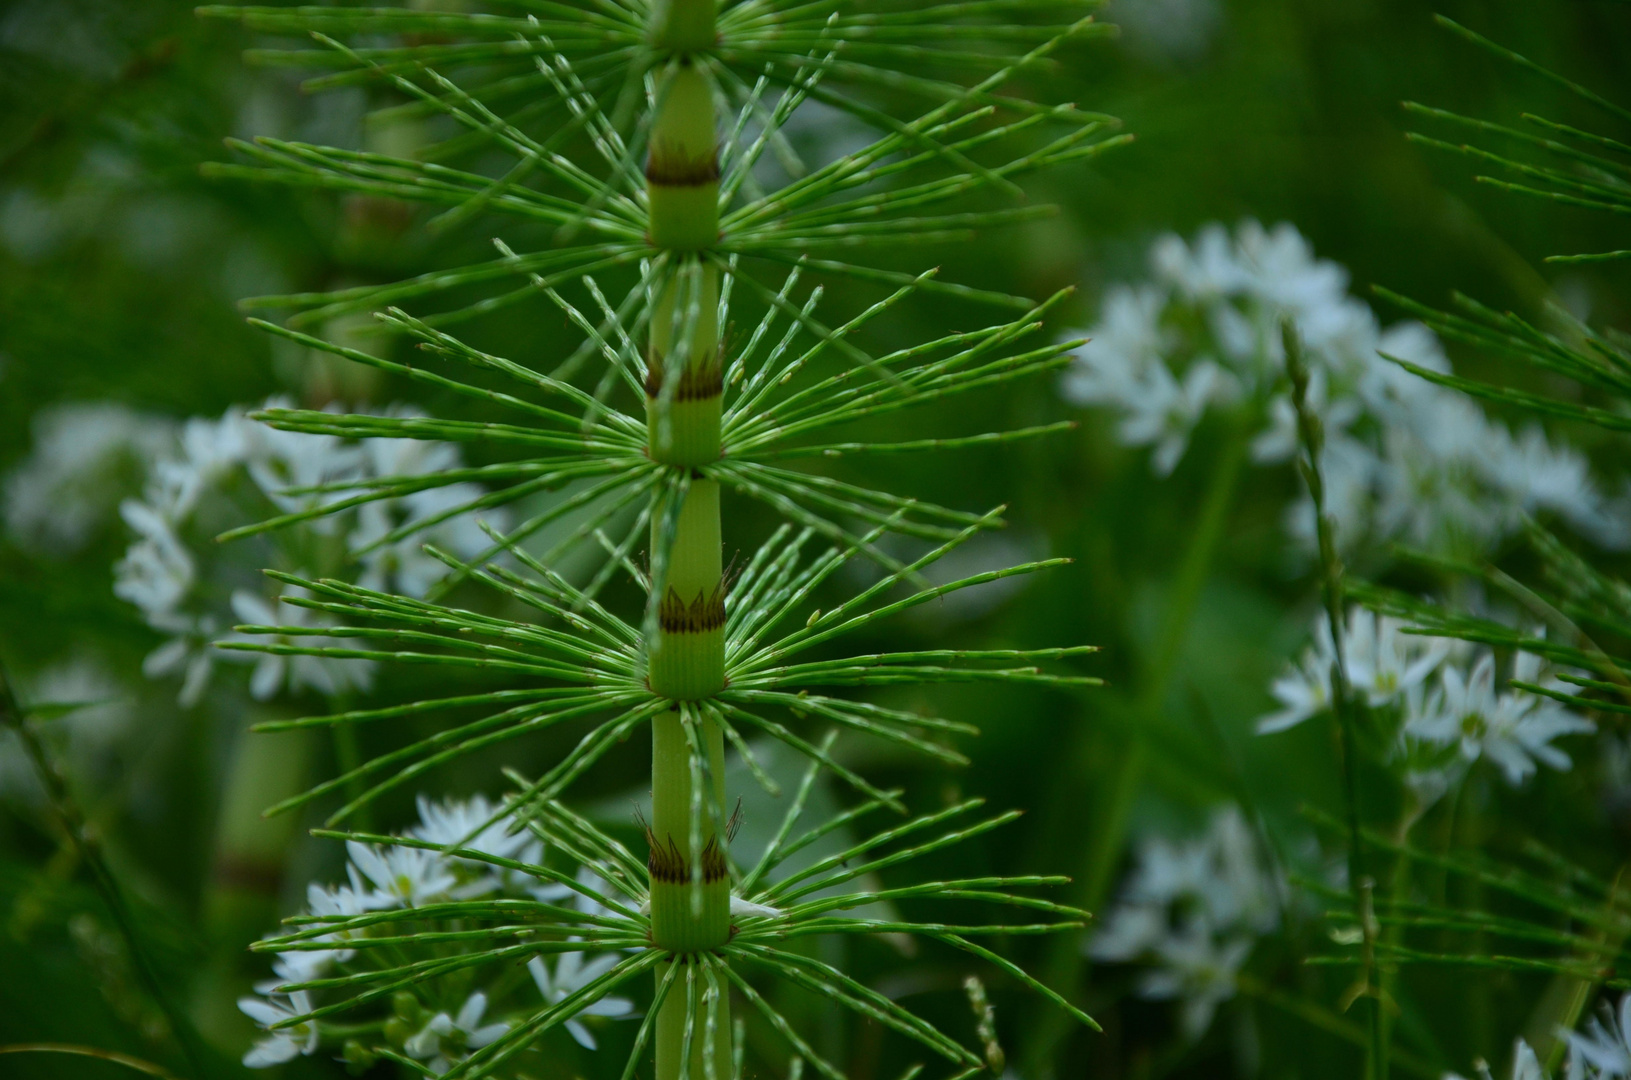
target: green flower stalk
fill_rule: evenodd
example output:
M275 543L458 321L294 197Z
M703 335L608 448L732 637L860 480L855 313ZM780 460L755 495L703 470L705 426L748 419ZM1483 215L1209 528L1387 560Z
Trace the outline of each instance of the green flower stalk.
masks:
M827 1080L843 1080L747 980L756 971L817 991L934 1051L965 1074L987 1061L841 972L778 945L805 934L913 932L964 951L1092 1022L1004 958L968 939L997 928L851 919L837 913L872 902L946 897L1023 905L1064 919L1000 932L1041 933L1078 927L1084 912L1006 891L1059 878L980 878L871 893L813 894L1007 823L1007 814L924 841L921 835L978 804L907 820L800 870L784 860L877 809L906 807L833 756L833 737L801 733L816 722L865 733L955 765L967 759L943 737L973 732L967 724L846 697L853 688L967 682L1091 685L1090 677L1045 668L1092 649L922 650L834 656L840 640L960 589L1057 565L1050 559L930 586L924 569L1002 518L933 505L797 468L801 460L986 445L1046 434L1067 424L902 443L820 441L829 429L1060 368L1074 343L1026 344L1064 294L1036 302L856 262L868 247L965 239L973 229L1048 215L1049 207L945 208L987 190L1013 194L1017 176L1118 146L1109 119L1000 92L1096 23L1003 23L1006 14L1047 10L1029 0L856 12L825 2L779 9L760 0L599 0L585 5L516 3L518 15L347 8L235 10L256 28L310 30L342 70L319 85L378 79L408 94L410 114L441 117L464 130L411 160L273 140L232 144L256 164L216 166L216 175L354 192L435 205L441 226L482 214L549 229L550 243L534 252L495 239L498 259L385 285L254 301L295 310L287 325L258 322L271 333L510 413L507 423L270 410L259 417L277 428L364 438L431 438L486 443L500 460L476 469L323 488L331 502L258 525L270 529L381 498L479 478L485 494L386 536L391 543L443 518L532 500L484 554L461 560L426 547L454 570L440 593L420 601L337 582L278 578L305 591L284 602L326 613L324 643L300 644L301 628L249 626L231 649L483 669L521 682L511 689L264 724L270 730L335 727L481 708L272 808L283 811L344 791L331 825L440 764L547 727L588 722L577 746L535 778L509 772L517 789L499 812L459 843L333 832L351 841L485 862L575 893L592 910L547 901L442 898L393 913L312 913L309 927L259 947L322 952L343 939L353 972L281 986L325 999L274 1024L274 1032L376 1004L393 992L434 995L437 978L566 952L601 953L610 968L453 1062L448 1077L488 1076L629 980L649 974L656 987L624 1076L652 1051L658 1080L733 1080L741 1073L732 1003L764 1021ZM649 724L653 745L645 863L563 804L565 791L623 739ZM812 763L779 833L751 870L733 859L725 744L774 792L748 735L781 741ZM476 348L451 330L474 316L541 299L577 329L582 345L545 371ZM869 324L925 291L1008 310L998 321L878 355L865 346ZM813 170L799 163L782 128L806 99L846 109L883 132L875 143ZM430 357L408 363L311 336L296 328L362 310ZM725 497L756 499L788 521L727 577ZM847 782L865 801L798 837L791 833L819 772ZM817 274L893 290L859 311L829 323ZM497 857L473 841L493 827L530 832L548 854L532 862ZM812 602L853 559L881 568L880 579L822 611ZM926 113L897 121L836 83L928 98ZM503 616L450 606L442 598L465 584L510 605ZM645 611L628 619L603 594L622 575L646 592ZM504 151L516 164L498 177L450 164L475 149ZM388 1035L356 1053L406 1060L430 1045ZM777 154L793 181L765 192L754 170L765 153ZM413 945L457 941L465 951L414 959ZM594 556L579 577L560 569L575 550ZM436 39L380 48L380 39L434 31ZM1019 45L1014 53L973 51L974 40ZM1007 141L1026 144L1017 155L981 164ZM310 64L315 54L267 53L273 62ZM404 1003L397 1018L451 1009ZM366 49L339 38L372 34Z

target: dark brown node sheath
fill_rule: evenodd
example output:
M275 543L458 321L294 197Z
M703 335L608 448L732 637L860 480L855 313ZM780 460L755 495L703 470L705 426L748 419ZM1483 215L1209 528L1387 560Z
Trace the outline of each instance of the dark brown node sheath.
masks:
M654 143L645 168L645 175L648 183L668 187L697 187L719 181L720 173L716 149L693 157L682 148L660 142Z
M648 870L652 881L670 884L685 884L691 882L691 867L671 835L663 842L659 842L648 828L646 835L649 847ZM702 850L701 863L703 881L710 884L723 879L727 873L724 855L716 837L711 837Z
M723 369L717 356L710 356L697 363L689 365L682 371L674 392L674 401L679 402L705 400L721 396L723 387ZM657 399L662 393L666 376L666 360L652 349L648 358L647 374L643 384L648 398Z
M724 626L726 619L725 596L725 584L722 580L711 592L705 595L701 592L689 603L685 602L673 588L669 587L659 606L659 625L664 633L697 633L719 629Z

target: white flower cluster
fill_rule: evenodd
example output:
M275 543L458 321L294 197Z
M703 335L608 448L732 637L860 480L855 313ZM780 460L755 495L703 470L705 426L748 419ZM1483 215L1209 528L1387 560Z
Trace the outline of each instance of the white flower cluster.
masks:
M1237 973L1249 956L1257 939L1279 927L1285 892L1281 880L1266 869L1258 841L1238 808L1231 805L1217 810L1203 835L1178 844L1156 836L1145 840L1139 849L1137 866L1103 926L1087 943L1087 954L1096 960L1147 965L1138 982L1138 992L1146 998L1179 1000L1181 1030L1188 1039L1198 1039L1209 1026L1217 1006L1235 995Z
M1350 611L1342 637L1352 692L1379 714L1391 714L1398 722L1393 758L1422 802L1431 802L1480 758L1490 760L1512 786L1520 786L1536 772L1537 763L1561 771L1571 767L1570 757L1551 743L1561 736L1595 731L1594 725L1554 700L1519 689L1497 690L1494 653L1469 647L1463 642L1403 633L1401 621L1359 607ZM1315 621L1312 644L1270 687L1282 709L1257 721L1258 733L1282 732L1330 708L1330 678L1335 655L1329 623L1322 613ZM1513 658L1512 680L1561 689L1541 657L1520 652Z
M1631 1080L1631 993L1623 996L1617 1006L1603 1005L1600 1017L1589 1019L1583 1032L1568 1031L1560 1028L1557 1034L1567 1041L1568 1055L1563 1076L1567 1080ZM1511 1080L1550 1080L1534 1050L1523 1038L1515 1040ZM1488 1064L1480 1060L1476 1065L1479 1080L1493 1080ZM1457 1074L1445 1074L1444 1080L1465 1080Z
M1589 1019L1583 1032L1564 1032L1569 1044L1570 1055L1566 1073L1568 1080L1631 1080L1631 993L1622 996L1616 1008L1603 1004L1600 1017Z
M438 486L314 518L268 535L274 550L247 563L236 562L209 538L214 533L277 513L292 514L333 505L350 494L335 487L445 472L460 465L458 449L447 444L404 439L372 439L359 446L333 436L281 432L248 419L248 410L233 408L217 419L192 418L184 425L175 449L152 466L141 498L124 500L120 514L138 537L115 567L115 594L140 608L149 625L172 637L144 661L148 676L182 675L181 703L195 704L207 685L215 655L210 643L232 622L289 626L322 626L326 620L311 610L280 603L252 567L265 564L308 575L340 576L349 560L360 564L358 583L420 597L447 572L445 566L422 550L427 540L466 558L485 548L488 540L468 514L435 520L482 493L473 483ZM256 663L250 689L258 700L307 687L330 697L370 685L370 665L364 661L232 653ZM422 531L391 541L391 531L414 522L434 522ZM321 645L331 639L304 636L282 644Z
M1074 402L1110 407L1120 414L1119 436L1126 445L1153 445L1153 470L1168 475L1184 454L1194 429L1209 409L1231 410L1253 431L1252 456L1260 465L1290 461L1298 448L1279 323L1291 318L1311 358L1309 400L1322 416L1327 440L1322 462L1329 506L1344 544L1395 537L1433 547L1483 547L1509 531L1526 512L1551 511L1602 544L1622 543L1622 521L1594 487L1585 458L1569 447L1553 445L1535 425L1516 433L1488 418L1469 398L1417 377L1385 358L1390 355L1438 372L1450 371L1436 337L1417 323L1382 327L1368 305L1348 295L1348 273L1337 264L1316 258L1310 244L1288 223L1269 230L1249 220L1231 234L1218 224L1205 227L1190 245L1174 234L1160 238L1149 253L1153 281L1108 290L1098 322L1063 379L1063 394ZM1288 512L1288 530L1306 544L1313 540L1312 508L1305 501Z
M528 897L548 903L571 903L588 912L595 902L570 889L472 859L451 857L434 850L353 842L347 844L346 884L328 887L309 884L306 909L311 915L346 917L377 911L409 909L438 902L492 895ZM419 822L405 831L408 837L441 845L453 845L518 862L538 865L544 854L542 842L524 829L513 831L514 819L480 794L469 800L438 803L418 797ZM363 959L341 931L314 939L314 949L278 953L271 967L276 978L255 986L260 996L241 998L238 1007L262 1027L309 1013L314 1005L309 991L276 992L278 987L324 978ZM402 1041L402 1051L437 1075L447 1072L467 1051L481 1048L510 1030L506 1021L483 1024L490 1002L488 992L471 992L458 1008L425 1010ZM589 956L563 952L552 968L539 956L527 965L545 1004L555 1003L601 975L617 962L614 955ZM321 1022L312 1021L269 1032L244 1055L249 1067L268 1067L316 1051L322 1038ZM631 1001L608 995L566 1025L573 1038L591 1050L595 1039L581 1019L584 1015L618 1019L634 1015ZM598 890L604 884L586 869L578 874L582 883Z

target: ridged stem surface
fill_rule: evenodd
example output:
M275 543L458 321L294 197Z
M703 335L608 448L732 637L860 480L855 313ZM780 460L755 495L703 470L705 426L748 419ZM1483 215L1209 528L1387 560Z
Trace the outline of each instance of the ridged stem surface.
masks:
M666 567L652 588L659 590L656 638L647 642L648 682L654 692L678 703L704 700L724 687L724 592L719 485L695 470L719 459L722 392L718 272L697 256L718 240L719 166L714 91L693 54L715 43L714 0L659 0L653 11L652 44L673 54L659 79L646 168L650 242L669 256L653 300L647 354L648 454L653 460L689 474L666 562L657 557L666 534L664 507L653 505L652 564ZM655 1037L655 1080L731 1080L730 1012L725 988L710 1006L700 955L730 940L730 883L727 869L723 733L718 723L700 710L676 708L654 718L649 870L652 943L685 965L658 1010ZM661 985L670 965L663 964L656 977Z

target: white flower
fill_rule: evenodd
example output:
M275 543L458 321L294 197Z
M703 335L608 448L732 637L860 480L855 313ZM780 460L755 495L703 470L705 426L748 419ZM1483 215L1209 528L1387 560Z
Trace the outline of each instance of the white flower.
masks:
M307 910L312 915L340 919L347 918L386 906L394 906L383 901L378 893L343 885L330 887L309 883L307 893ZM283 984L301 982L326 976L334 965L345 963L354 956L354 950L342 947L332 949L295 951L279 953L273 964L273 970ZM343 930L313 938L314 942L342 944L350 937Z
M180 455L160 461L154 467L148 487L148 500L172 522L179 522L191 515L203 493L217 484L244 462L249 452L252 425L242 407L229 408L218 420L195 417L186 422L180 435Z
M1298 415L1289 394L1280 394L1269 403L1269 426L1252 439L1251 450L1253 460L1261 464L1273 464L1292 460L1300 449ZM1351 397L1341 396L1331 399L1330 377L1324 368L1316 368L1310 373L1306 401L1311 410L1321 418L1328 448L1335 439L1344 437L1345 430L1356 422L1362 413L1360 403Z
M393 586L404 595L422 597L449 573L449 567L424 549L429 542L457 556L470 558L486 550L491 543L473 515L463 512L392 541L382 542L396 528L432 520L447 512L458 510L484 494L481 488L472 484L451 484L420 491L396 500L383 500L358 507L357 525L347 536L348 549L365 567L358 581L362 587L384 592ZM490 512L486 515L501 530L504 526L504 515Z
M318 1025L312 1020L273 1031L254 1045L243 1057L244 1065L251 1068L263 1068L289 1061L300 1055L310 1055L316 1051L319 1041ZM280 1000L278 995L268 999L245 997L238 1000L238 1007L263 1029L269 1029L273 1024L309 1013L313 1007L306 991L297 991Z
M1203 228L1190 243L1172 234L1156 240L1149 253L1155 285L1113 287L1105 296L1102 319L1060 384L1065 398L1115 410L1122 443L1154 446L1153 468L1164 476L1178 462L1204 409L1242 398L1268 421L1251 442L1253 459L1265 465L1291 460L1298 447L1296 415L1289 398L1280 324L1290 317L1303 344L1310 369L1309 402L1325 424L1324 474L1327 512L1337 521L1338 543L1347 548L1389 536L1449 551L1482 550L1518 526L1526 512L1555 512L1603 547L1631 547L1628 507L1604 500L1593 483L1585 456L1531 428L1516 437L1464 395L1416 376L1384 355L1447 374L1451 368L1434 333L1418 323L1406 322L1384 329L1366 304L1348 295L1349 276L1340 265L1317 258L1309 242L1287 223L1268 228L1248 219L1231 233L1216 223ZM1287 530L1306 549L1313 549L1316 531L1311 505L1300 499L1288 509Z
M235 650L225 654L231 658L256 664L251 679L251 693L258 700L267 700L286 686L293 693L307 687L331 697L353 688L366 690L371 683L372 665L370 661L303 655L284 655L269 653L247 653ZM276 609L264 598L244 590L236 590L231 597L232 610L239 620L248 625L302 627L324 625L308 608L280 604ZM335 639L312 635L273 635L234 633L227 640L312 648L339 644ZM292 587L287 595L306 597L305 590Z
M1218 941L1201 920L1196 920L1179 932L1166 934L1154 948L1157 967L1143 974L1138 983L1140 996L1160 1000L1180 998L1179 1026L1186 1038L1192 1041L1204 1034L1219 1004L1233 997L1236 990L1236 975L1255 944L1251 938L1240 937Z
M1191 248L1176 234L1161 236L1151 247L1150 262L1157 279L1176 287L1191 300L1203 300L1232 294L1242 289L1248 280L1248 271L1241 265L1223 225L1213 224L1202 229Z
M1361 312L1368 318L1369 310L1348 300L1348 272L1338 264L1317 258L1311 244L1290 223L1282 222L1269 231L1255 220L1245 220L1236 231L1237 255L1235 262L1243 290L1264 302L1297 315L1302 331L1308 345L1320 349Z
M1335 522L1338 545L1350 549L1366 535L1374 504L1373 490L1384 465L1368 444L1340 433L1334 433L1326 442L1321 464L1325 488L1325 511ZM1312 501L1301 497L1287 509L1287 533L1309 550L1314 550L1318 543Z
M358 480L362 474L363 457L359 449L334 436L282 431L263 425L253 425L250 448L245 462L252 480L283 512L295 512L327 506L346 498L350 493L343 491L310 492L303 489ZM309 526L319 532L329 532L338 526L335 517L320 516L309 521ZM269 401L267 406L284 406L285 402Z
M1164 364L1153 364L1146 370L1132 399L1127 405L1119 430L1122 440L1129 445L1156 444L1151 467L1159 475L1169 475L1187 448L1189 437L1209 403L1221 390L1222 371L1213 361L1205 360L1193 364L1180 383Z
M1494 657L1485 653L1467 674L1454 666L1444 669L1440 712L1413 720L1406 726L1406 734L1438 746L1458 745L1461 756L1470 762L1485 756L1497 766L1511 786L1519 786L1535 772L1537 761L1555 770L1567 770L1572 764L1566 753L1549 744L1559 736L1594 731L1594 725L1552 701L1523 691L1496 692ZM1514 677L1520 681L1537 682L1542 676L1540 659L1521 652L1515 660Z
M546 1003L553 1005L602 976L617 964L616 954L601 954L585 961L582 952L573 951L559 954L553 974L542 957L537 955L528 961L527 967ZM589 1050L596 1050L597 1044L591 1032L578 1018L584 1016L598 1016L610 1019L625 1019L634 1015L632 1002L624 998L607 996L585 1006L565 1023L567 1030L580 1045Z
M1446 639L1400 633L1405 624L1401 620L1387 616L1378 617L1366 608L1355 608L1350 613L1344 636L1349 683L1355 691L1364 693L1373 707L1395 702L1406 692L1424 682L1448 655L1451 643Z
M1170 336L1161 328L1160 317L1169 297L1164 289L1148 286L1133 288L1117 285L1106 292L1099 322L1088 332L1089 340L1075 351L1073 363L1060 382L1065 397L1080 404L1124 405L1134 399L1142 371L1159 361L1170 345Z
M1515 1041L1511 1074L1511 1080L1548 1080L1536 1054L1526 1041L1520 1038ZM1475 1062L1480 1080L1492 1080L1488 1064L1481 1060ZM1446 1073L1443 1080L1465 1080L1458 1074ZM1571 1059L1571 1080L1578 1075L1573 1069L1574 1059ZM1592 1080L1602 1080L1595 1076Z
M61 710L38 732L68 761L74 772L89 781L106 777L119 766L119 754L131 745L136 716L128 689L94 653L80 652L66 660L17 680L20 696L30 707L56 706ZM45 794L28 756L12 731L0 732L0 797L13 796L29 802L40 802Z
M1393 617L1378 617L1366 608L1351 609L1342 637L1349 685L1357 693L1363 693L1371 706L1378 707L1399 702L1411 689L1422 684L1443 661L1451 649L1449 640L1400 633L1405 624ZM1322 611L1315 619L1313 644L1271 686L1271 693L1280 702L1282 710L1259 719L1256 730L1260 735L1286 730L1330 707L1330 679L1335 657L1328 619Z
M430 901L447 898L458 883L446 861L439 853L423 849L392 845L376 846L348 840L347 847L352 869L375 888L369 904L374 907L416 907ZM353 886L360 892L366 887L353 873Z
M428 1061L427 1067L436 1075L444 1074L469 1050L477 1050L494 1042L509 1030L509 1025L503 1022L481 1025L488 1001L483 992L470 994L455 1017L443 1012L436 1013L420 1031L406 1040L404 1050L412 1058Z
M177 674L183 677L178 699L181 707L190 708L200 700L209 680L218 651L212 645L216 632L216 621L210 616L194 616L179 611L152 615L148 621L155 629L176 635L143 658L142 668L144 675L151 679Z
M1504 440L1505 454L1484 456L1481 460L1488 470L1490 483L1504 491L1524 510L1552 510L1602 546L1622 551L1627 544L1625 522L1619 515L1610 513L1591 479L1589 461L1572 447L1551 445L1540 427L1531 425L1516 436Z
M1575 1080L1589 1067L1596 1080L1624 1080L1631 1075L1631 994L1625 994L1620 1000L1616 1009L1604 1004L1600 1016L1589 1020L1583 1032L1560 1031L1569 1042L1570 1054L1568 1080Z
M115 567L115 595L140 608L149 620L173 612L186 597L196 577L194 560L166 520L150 506L135 500L126 500L120 507L121 515L138 537Z
M1265 871L1255 836L1237 807L1219 808L1203 835L1179 844L1153 837L1140 844L1137 866L1101 929L1086 942L1089 956L1102 961L1147 963L1138 983L1141 995L1158 999L1180 999L1180 1025L1191 1040L1203 1033L1218 1004L1234 995L1236 974L1249 955L1256 938L1278 926L1282 889L1279 878Z
M174 439L172 421L141 413L115 402L99 401L63 404L40 410L33 419L34 446L29 456L5 480L4 518L13 534L41 553L59 555L79 549L112 511L121 497L139 482L139 469L166 449Z
M1218 0L1129 0L1118 4L1116 16L1126 47L1136 54L1155 61L1175 64L1193 62L1204 54L1223 21L1223 14Z
M1388 358L1396 358L1436 372L1449 374L1451 367L1436 336L1426 327L1418 322L1408 321L1393 325L1382 331L1375 347L1381 362L1366 363L1357 386L1359 395L1369 410L1383 418L1395 417L1414 403L1424 401L1435 403L1449 397L1458 397L1419 377Z
M559 883L540 881L528 887L528 893L541 902L552 903L568 900L584 915L601 918L615 918L617 913L589 895ZM578 885L600 896L611 898L619 896L620 892L586 864L578 868L575 877Z
M502 858L535 865L542 861L543 845L525 829L510 833L513 822L508 813L493 821L499 810L480 794L467 801L448 800L438 805L420 794L416 799L422 824L408 829L408 835L443 846L457 846ZM462 869L476 872L477 876L459 888L456 893L462 897L472 896L513 885L511 870L468 859L454 859L452 863Z
M1170 931L1167 913L1161 906L1150 904L1124 904L1115 906L1090 939L1087 946L1088 955L1096 960L1112 962L1126 962L1134 960L1153 950Z

